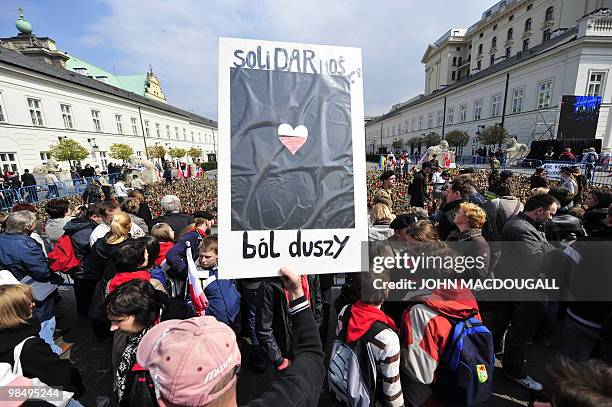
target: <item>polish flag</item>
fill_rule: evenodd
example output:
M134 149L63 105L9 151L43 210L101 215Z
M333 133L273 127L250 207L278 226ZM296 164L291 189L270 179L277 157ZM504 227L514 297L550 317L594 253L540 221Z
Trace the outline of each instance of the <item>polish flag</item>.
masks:
M188 277L189 291L193 306L198 317L205 315L205 310L208 306L208 302L197 275L196 266L192 255L192 251L190 246L190 242L186 242L187 246L186 252L186 256L188 267Z

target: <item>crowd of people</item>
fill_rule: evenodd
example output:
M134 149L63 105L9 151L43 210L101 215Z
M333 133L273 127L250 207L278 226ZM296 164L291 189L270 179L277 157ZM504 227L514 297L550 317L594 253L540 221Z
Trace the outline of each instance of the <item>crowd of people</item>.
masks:
M612 401L607 383L612 383L612 301L563 303L539 293L526 299L481 298L468 288L443 287L414 292L401 301L377 285L405 277L400 269L386 265L380 271L341 275L298 275L299 270L281 268L279 277L229 280L219 278L217 263L219 244L215 233L217 194L215 179L201 178L143 185L131 180L103 191L101 183L91 183L82 195L34 204L22 202L0 216L0 359L0 385L41 386L60 389L64 405L77 406L86 389L80 372L64 355L74 344L55 341L60 285L72 280L77 313L88 322L93 337L112 340L113 391L105 401L111 406L236 406L240 365L248 365L255 373L274 368L275 376L261 396L247 403L252 406L289 405L403 406L474 405L491 399L496 359L507 377L533 394L535 399L556 406L604 406ZM604 242L612 240L612 192L583 182L573 168L563 168L561 182L550 182L540 168L529 178L509 171L461 169L444 170L428 160L398 176L392 171L367 171L369 216L370 270L375 270L377 258L408 254L482 258L484 263L457 272L442 264L427 271L426 277L481 281L488 278L542 276L573 260L576 269L591 268L601 254L584 242ZM533 378L527 363L528 345L550 347L557 336L564 359L553 367L547 388ZM344 281L338 296L333 284Z

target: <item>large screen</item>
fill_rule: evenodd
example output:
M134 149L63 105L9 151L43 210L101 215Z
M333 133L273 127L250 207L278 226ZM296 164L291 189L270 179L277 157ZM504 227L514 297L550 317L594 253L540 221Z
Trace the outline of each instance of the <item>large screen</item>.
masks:
M595 138L602 98L601 96L582 96L566 95L562 97L560 116L558 130L558 139L593 139Z

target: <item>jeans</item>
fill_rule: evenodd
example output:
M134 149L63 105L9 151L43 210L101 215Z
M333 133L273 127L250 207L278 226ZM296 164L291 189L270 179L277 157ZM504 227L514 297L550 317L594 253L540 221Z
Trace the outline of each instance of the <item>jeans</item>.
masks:
M492 332L496 352L501 351L502 341L506 332L504 348L503 368L506 374L516 378L523 378L527 377L526 360L527 342L532 339L546 311L547 303L546 299L541 301L525 301L503 302L498 303L488 312L483 315L485 324Z
M243 287L243 299L245 300L247 307L247 321L249 337L251 341L251 346L250 357L251 361L256 368L263 368L266 363L266 359L257 339L255 322L256 324L256 309L257 289L252 289Z
M70 399L66 407L83 407L83 405L78 401L74 399Z
M44 340L51 348L53 352L59 355L62 353L61 348L54 343L54 332L56 325L56 321L55 317L53 317L41 323L41 329L39 333L40 338Z

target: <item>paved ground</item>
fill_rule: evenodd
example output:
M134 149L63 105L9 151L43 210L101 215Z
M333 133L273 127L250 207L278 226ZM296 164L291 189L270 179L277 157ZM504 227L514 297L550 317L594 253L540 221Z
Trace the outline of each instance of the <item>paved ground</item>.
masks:
M71 360L81 372L87 391L79 400L87 407L96 405L96 397L110 395L112 391L112 377L110 356L112 344L111 338L101 341L94 339L87 318L77 317L71 287L62 287L61 292L63 300L60 304L60 309L64 316L57 325L61 327L71 327L71 331L64 339L76 343L69 355ZM271 365L263 374L256 373L249 364L248 360L244 360L238 384L238 402L242 404L262 394L273 380L274 370ZM494 397L486 406L506 407L517 406L526 406L529 400L528 392L510 382L503 375L498 367L494 375ZM546 349L536 345L531 345L529 349L530 371L536 379L545 380L545 364L554 359L556 347ZM325 406L331 405L325 389L321 395L319 406ZM245 356L248 351L248 343L241 339L241 348ZM333 325L329 332L333 332ZM555 335L556 340L560 335Z

